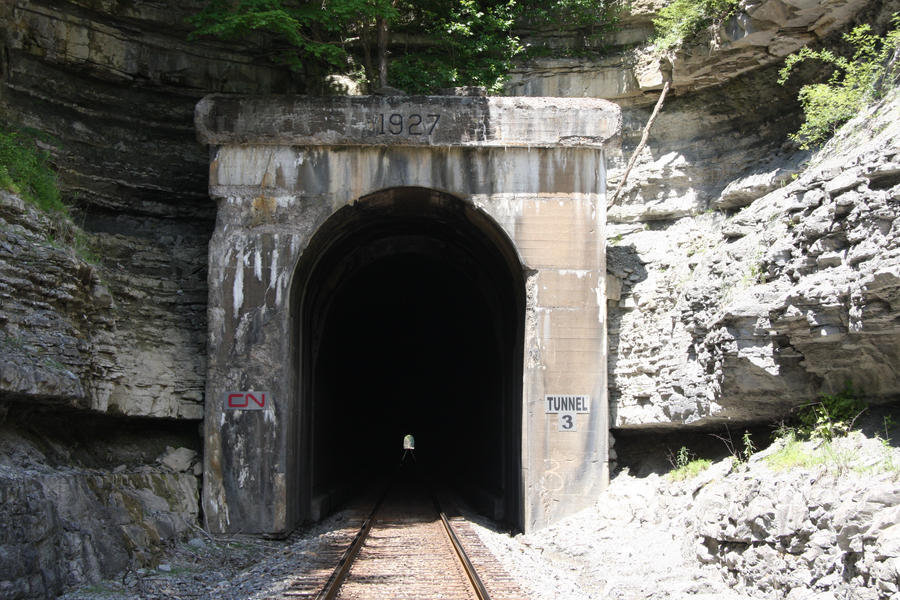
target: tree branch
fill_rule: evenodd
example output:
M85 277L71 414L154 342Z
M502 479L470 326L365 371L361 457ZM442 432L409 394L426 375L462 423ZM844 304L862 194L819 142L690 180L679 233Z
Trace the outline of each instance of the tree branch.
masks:
M634 151L618 184L613 194L607 203L607 210L615 204L640 153L648 141L650 129L660 110L671 85L672 76L670 71L663 70L664 84L662 91L652 112L644 128L641 139Z

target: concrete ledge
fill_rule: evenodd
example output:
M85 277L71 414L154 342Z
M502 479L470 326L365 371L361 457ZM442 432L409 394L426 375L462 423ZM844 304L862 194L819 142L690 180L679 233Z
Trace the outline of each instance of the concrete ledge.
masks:
M199 141L211 145L244 144L298 146L326 146L535 147L607 147L617 143L621 128L621 112L615 104L600 99L577 98L415 96L358 96L348 97L270 96L246 96L213 94L202 99L195 108L195 123Z

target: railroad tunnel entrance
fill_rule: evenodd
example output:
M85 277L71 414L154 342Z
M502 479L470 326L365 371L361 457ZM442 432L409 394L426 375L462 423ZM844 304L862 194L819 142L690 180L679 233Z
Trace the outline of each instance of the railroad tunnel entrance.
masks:
M602 100L439 96L283 97L211 95L199 102L194 116L199 139L211 147L209 194L217 201L216 227L209 244L208 353L204 422L203 516L210 531L285 535L301 523L330 512L359 484L399 465L403 434L415 434L417 469L442 482L449 482L482 513L529 532L590 505L608 483L608 433L605 252L605 147L617 144L622 120L617 107Z
M374 193L340 209L320 227L302 256L296 273L301 407L296 448L300 478L300 511L317 520L368 481L398 469L402 453L401 440L407 432L416 436L416 469L427 478L450 483L482 513L516 526L520 521L522 487L521 478L522 366L525 302L523 268L510 241L490 217L454 196L425 188L403 187Z

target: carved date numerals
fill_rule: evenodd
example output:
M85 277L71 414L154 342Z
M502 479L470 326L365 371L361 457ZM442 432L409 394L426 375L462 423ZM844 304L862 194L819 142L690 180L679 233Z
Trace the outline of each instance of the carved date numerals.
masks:
M399 113L380 113L375 116L373 126L373 133L377 135L406 135L415 136L419 135L430 136L434 131L440 119L441 114L431 114L423 115L414 113L407 115Z

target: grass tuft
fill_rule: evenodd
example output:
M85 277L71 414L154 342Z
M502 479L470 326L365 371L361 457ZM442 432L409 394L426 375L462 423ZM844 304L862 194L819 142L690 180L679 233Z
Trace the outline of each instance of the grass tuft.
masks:
M695 459L690 461L686 464L671 471L667 475L670 481L681 481L694 478L707 469L712 465L712 461L708 459Z
M36 138L24 131L16 131L0 128L0 187L21 197L45 213L68 217L69 213L68 208L62 201L57 183L56 174L51 165L49 154L37 146Z

